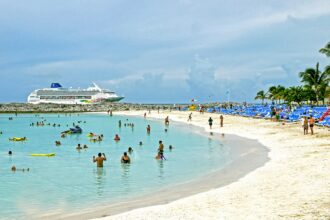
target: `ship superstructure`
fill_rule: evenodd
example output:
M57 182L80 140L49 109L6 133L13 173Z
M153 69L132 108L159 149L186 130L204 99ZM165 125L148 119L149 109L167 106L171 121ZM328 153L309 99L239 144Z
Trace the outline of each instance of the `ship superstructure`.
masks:
M32 92L28 97L28 103L36 104L43 103L67 104L95 104L105 102L116 102L122 100L124 97L116 95L118 94L109 90L101 88L93 82L93 86L86 89L80 89L64 88L58 83L52 83L50 88L38 89Z

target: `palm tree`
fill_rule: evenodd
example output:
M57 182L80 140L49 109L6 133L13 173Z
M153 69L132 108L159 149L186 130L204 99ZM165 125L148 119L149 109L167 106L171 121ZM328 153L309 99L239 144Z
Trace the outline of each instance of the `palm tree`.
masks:
M268 98L274 101L275 99L275 102L279 101L279 103L281 99L284 99L284 95L285 87L280 85L276 86L271 86L268 91Z
M276 100L277 89L276 86L271 86L268 90L267 95L268 93L268 97L267 98L273 101Z
M264 91L262 90L258 92L255 98L256 101L258 99L262 100L262 106L264 103L264 101L267 97Z
M325 71L321 72L319 69L319 63L317 63L315 69L311 68L307 68L304 72L300 72L299 75L301 79L301 83L302 81L304 83L306 88L311 90L315 92L317 103L319 100L319 98L323 98L322 95L323 97L322 91L324 90L323 88L328 86L330 79L330 72L329 70L330 68L326 67Z
M325 47L320 49L319 51L320 53L324 53L327 57L330 57L330 42L328 42Z
M279 99L279 104L282 98L284 100L285 98L285 93L284 95L285 88L284 86L278 85L276 88L276 94L275 96L278 101Z
M299 106L301 102L306 100L310 97L306 96L308 95L308 91L303 89L301 86L291 86L293 87L286 88L284 92L286 99L285 99L288 104L292 104L290 103L295 102L299 104Z

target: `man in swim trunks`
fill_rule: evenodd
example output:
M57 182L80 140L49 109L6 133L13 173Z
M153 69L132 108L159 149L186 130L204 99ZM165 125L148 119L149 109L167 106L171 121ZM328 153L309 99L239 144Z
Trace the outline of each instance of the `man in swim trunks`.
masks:
M127 154L127 152L124 152L124 153L121 159L121 163L130 163L130 158Z
M311 131L311 135L313 135L313 128L315 123L315 119L311 116L310 115L309 122L309 126Z
M93 156L93 161L94 163L97 162L97 167L103 167L103 161L106 161L106 157L104 153L98 153L98 157Z

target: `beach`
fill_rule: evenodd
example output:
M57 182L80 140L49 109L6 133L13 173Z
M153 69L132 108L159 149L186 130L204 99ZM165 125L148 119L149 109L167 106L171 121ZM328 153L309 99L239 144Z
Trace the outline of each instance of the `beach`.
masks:
M208 118L212 117L214 121L212 131L214 135L229 134L237 135L242 137L256 140L269 149L268 155L270 159L267 163L234 182L230 184L160 205L146 207L103 218L104 220L111 219L330 219L330 133L329 128L318 127L314 128L315 135L303 135L303 130L300 123L293 123L273 122L269 120L224 115L224 127L220 127L219 114L203 113L193 112L192 122L187 122L189 112L167 111L152 111L151 114L147 114L147 118L159 119L163 120L167 116L173 121L191 124L203 128L209 133ZM143 117L144 111L122 111L115 114Z

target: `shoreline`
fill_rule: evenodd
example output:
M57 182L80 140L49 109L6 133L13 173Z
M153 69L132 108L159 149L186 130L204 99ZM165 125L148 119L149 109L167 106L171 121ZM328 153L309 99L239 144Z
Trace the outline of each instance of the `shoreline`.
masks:
M41 218L56 219L68 219L72 220L79 219L86 219L97 218L119 214L139 208L141 208L153 205L163 205L176 200L224 186L239 180L250 172L264 165L269 160L268 156L268 149L263 146L255 140L244 138L234 135L211 136L202 128L195 126L195 125L187 127L187 124L179 122L172 122L173 126L179 126L184 129L190 129L198 135L208 137L226 144L230 149L230 155L228 156L232 161L223 167L219 168L215 171L211 171L180 183L175 183L158 190L152 190L152 192L141 195L135 196L126 200L115 201L114 204L94 207L89 209L85 209L80 212L56 214L46 214L41 216ZM128 117L140 117L137 115L131 115ZM151 120L160 120L155 118L148 118ZM106 114L97 112L93 114ZM122 116L126 115L120 114Z
M329 173L330 167L330 133L328 128L316 127L314 135L302 135L302 130L299 124L278 122L233 116L224 115L225 119L221 133L239 135L240 137L256 139L270 150L269 155L270 161L236 181L224 186L173 201L163 205L148 206L119 214L103 218L104 220L113 219L193 219L310 219L328 219L330 215L330 177ZM151 117L163 119L169 114L170 120L186 123L188 112L177 112L161 111L160 115L153 112ZM208 117L219 117L219 114L206 113L202 115L194 112L192 124L203 128L208 132L207 123ZM143 111L113 113L131 116L143 116ZM214 120L216 126L212 129L214 133L219 130L218 121Z

